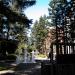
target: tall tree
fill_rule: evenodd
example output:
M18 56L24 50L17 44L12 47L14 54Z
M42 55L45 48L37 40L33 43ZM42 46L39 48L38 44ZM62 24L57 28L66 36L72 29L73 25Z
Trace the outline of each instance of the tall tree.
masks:
M16 40L16 39L20 42L24 41L23 42L27 39L27 35L24 33L26 32L25 29L27 27L29 27L29 25L31 22L31 20L28 20L25 14L23 14L23 10L30 6L34 5L36 1L34 0L0 0L0 39L4 39L3 40L5 39L7 41L10 39L12 40ZM0 43L0 48L2 51L2 41ZM6 54L6 49L4 48L3 53ZM5 44L3 42L4 46L3 44L4 47L5 45L6 44L7 47L7 43L6 41Z
M56 21L55 23L56 13L56 8L57 8L59 4L63 4L64 2L64 0L51 0L49 4L49 9L48 7L49 14L48 18L52 20L51 21L52 27L54 25L55 26Z
M43 50L42 46L44 43L44 39L46 38L48 31L47 31L49 24L49 23L46 16L42 16L44 17L40 17L39 21L36 21L32 29L32 32L31 36L32 34L32 39L35 44L36 48L41 52Z
M11 29L14 32L15 29L16 31L19 30L20 31L23 30L24 27L29 27L29 22L26 16L25 16L25 14L23 14L23 10L24 10L24 8L27 8L29 6L33 5L35 3L35 0L33 1L31 0L31 1L28 1L29 0L21 1L21 0L1 0L0 3L1 4L0 10L1 10L0 13L1 13L1 15L3 15L3 17L1 17L2 23L1 25L6 25L7 30L8 29L8 34L9 34L9 32ZM4 9L6 12L3 11L2 9ZM3 17L7 18L5 19ZM3 26L0 26L3 27ZM3 29L3 28L0 28ZM2 11L2 12L1 11ZM25 20L26 19L26 20ZM16 29L17 28L17 29Z

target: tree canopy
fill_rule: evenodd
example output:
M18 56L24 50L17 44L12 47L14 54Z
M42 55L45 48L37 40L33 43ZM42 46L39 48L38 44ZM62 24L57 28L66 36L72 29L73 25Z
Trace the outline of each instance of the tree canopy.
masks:
M31 35L33 44L34 44L39 51L41 51L42 47L44 43L44 41L46 37L48 32L48 28L50 25L48 21L46 16L41 17L43 16L41 16L39 20L40 21L37 21L35 22L33 27L32 28L32 34Z
M64 6L64 1L66 0L51 0L49 4L49 9L48 7L49 14L48 18L51 19L51 24L55 26L56 24L55 25L56 21L55 23L56 13L56 8L57 8L59 4L63 4Z
M16 47L14 47L16 51L16 49L17 45L19 44L17 43L23 43L24 45L24 41L26 43L25 41L27 40L26 28L28 28L32 22L32 20L29 20L23 12L23 10L24 10L30 6L34 5L36 2L35 0L0 0L0 52L3 52L1 53L6 54L7 48L3 48L3 47L7 46L5 47L9 47L9 45L11 46L10 47L13 45L14 46L16 46ZM8 52L10 50L11 49L9 48ZM10 45L10 44L7 44L10 43L12 44ZM12 49L11 52L13 52Z

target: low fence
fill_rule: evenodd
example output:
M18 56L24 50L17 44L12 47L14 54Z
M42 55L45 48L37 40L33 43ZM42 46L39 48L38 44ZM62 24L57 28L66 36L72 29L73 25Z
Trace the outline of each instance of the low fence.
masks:
M41 75L75 75L75 64L55 64L57 63L53 64L44 64L44 63L40 66L42 66L41 69Z

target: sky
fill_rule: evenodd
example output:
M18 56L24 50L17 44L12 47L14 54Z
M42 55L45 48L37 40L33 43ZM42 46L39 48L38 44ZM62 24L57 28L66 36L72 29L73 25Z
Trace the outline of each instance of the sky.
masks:
M36 0L36 4L26 9L24 12L28 18L29 19L33 19L33 22L35 22L35 20L39 20L40 16L46 15L50 14L48 13L48 9L49 5L48 5L50 1L51 0Z

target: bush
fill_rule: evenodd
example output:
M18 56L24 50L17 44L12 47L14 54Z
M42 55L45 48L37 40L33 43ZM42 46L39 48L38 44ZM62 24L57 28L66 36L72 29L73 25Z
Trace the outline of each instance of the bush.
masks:
M7 60L16 60L16 55L12 54L11 54L7 55L6 61Z
M13 40L8 40L2 39L0 42L0 52L2 55L6 55L6 51L8 54L14 54L16 50L18 43L17 41Z
M4 57L4 55L0 55L0 61L3 60L7 59L6 58L6 54Z

